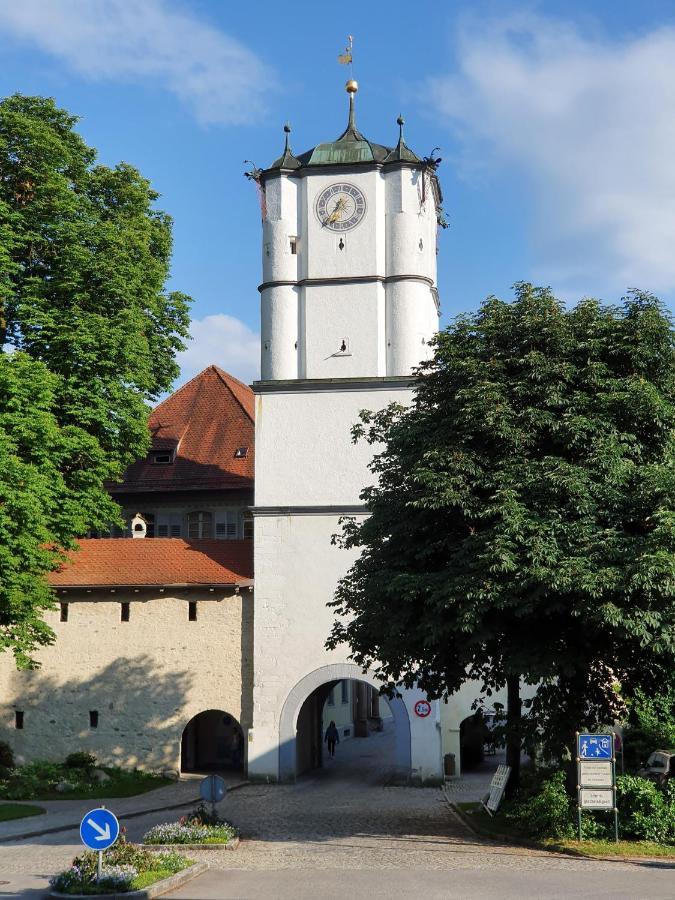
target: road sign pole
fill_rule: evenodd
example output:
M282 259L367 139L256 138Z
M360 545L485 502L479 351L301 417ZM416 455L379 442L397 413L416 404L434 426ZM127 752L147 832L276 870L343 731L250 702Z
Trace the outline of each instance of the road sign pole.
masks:
M98 850L97 871L97 884L101 882L102 876L102 871L103 851Z

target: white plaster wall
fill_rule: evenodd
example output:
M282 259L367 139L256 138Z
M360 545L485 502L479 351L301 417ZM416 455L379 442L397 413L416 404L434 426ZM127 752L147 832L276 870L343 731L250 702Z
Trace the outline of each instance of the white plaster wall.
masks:
M253 597L247 590L239 596L193 591L166 596L148 593L105 593L105 599L91 599L95 595L69 594L68 622L60 623L58 610L45 617L58 636L54 645L42 649L38 655L42 669L18 672L9 653L0 655L0 737L12 746L19 760L49 759L61 761L68 753L81 750L94 753L101 764L114 764L145 769L179 768L181 732L194 715L209 708L224 710L238 719L246 730L251 720ZM198 601L198 621L188 622L188 599ZM130 622L120 622L120 601L130 601ZM23 731L14 729L15 712L19 708L25 715ZM99 710L99 728L89 728L89 710Z
M288 285L280 285L263 289L261 300L261 376L264 380L271 379L296 379L298 375L298 301L299 287Z
M360 491L373 480L367 466L375 449L364 441L352 444L350 427L357 422L360 409L378 410L393 402L409 404L412 392L407 389L368 390L350 390L344 385L338 385L335 391L307 391L256 395L256 457L255 506L277 506L358 504ZM258 548L256 544L256 583L258 576Z
M421 361L429 358L432 353L428 343L438 327L429 328L431 310L435 311L435 303L428 284L420 282L403 281L386 284L387 375L405 375L418 366Z
M303 321L304 325L302 337L305 365L303 378L321 378L381 376L386 374L386 350L383 339L385 327L385 291L382 282L352 285L315 285L302 288ZM345 354L339 352L343 338L348 348Z
M343 646L329 651L324 647L335 617L335 611L328 607L340 577L345 574L356 554L332 546L331 537L340 530L337 515L309 515L275 516L264 515L255 517L256 577L256 634L254 650L254 726L249 736L249 772L251 776L277 778L278 772L280 714L290 692L305 676L322 667L348 662L348 648ZM414 703L425 695L418 691L402 691L410 721L413 777L425 781L439 779L441 771L441 750L439 720L436 701L429 717L422 719L414 715Z

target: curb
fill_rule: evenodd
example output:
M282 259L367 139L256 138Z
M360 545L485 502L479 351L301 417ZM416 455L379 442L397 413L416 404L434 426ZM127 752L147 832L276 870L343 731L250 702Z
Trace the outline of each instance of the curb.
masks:
M140 843L139 846L149 850L175 851L188 850L222 850L233 851L238 848L240 841L240 837L235 837L226 844L210 843L180 844L152 844Z
M0 836L0 844L23 840L63 831L79 829L80 820L71 823L5 836ZM118 819L123 820L136 818L157 812L176 809L202 802L201 796L182 802L119 814ZM250 784L247 779L228 788L227 794ZM101 798L109 800L113 798ZM127 897L132 896L127 893Z
M208 863L200 862L187 868L142 890L120 893L76 895L52 891L45 896L49 898L58 898L58 900L89 900L93 897L103 900L150 900L150 898L158 897L181 886L196 877L204 873L209 868Z

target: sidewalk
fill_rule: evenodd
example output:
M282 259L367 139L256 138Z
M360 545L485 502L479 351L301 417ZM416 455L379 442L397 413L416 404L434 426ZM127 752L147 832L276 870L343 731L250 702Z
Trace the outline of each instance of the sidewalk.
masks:
M131 818L147 813L191 805L199 800L199 785L204 775L185 775L177 782L133 797L88 799L80 800L25 801L26 805L39 805L47 811L42 815L0 823L0 843L28 838L59 831L78 828L85 813L96 807L104 806L112 810L119 819ZM239 772L223 775L229 791L247 783Z

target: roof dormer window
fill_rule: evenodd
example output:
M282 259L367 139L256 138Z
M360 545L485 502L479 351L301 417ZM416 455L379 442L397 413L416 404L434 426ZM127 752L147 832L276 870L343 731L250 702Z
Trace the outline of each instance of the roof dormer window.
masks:
M248 447L239 447L235 450L234 455L234 459L243 459L247 458L248 454Z
M161 465L167 465L172 464L175 458L175 451L155 451L150 454L150 460L152 464Z

